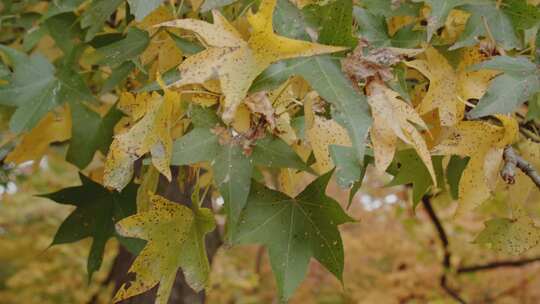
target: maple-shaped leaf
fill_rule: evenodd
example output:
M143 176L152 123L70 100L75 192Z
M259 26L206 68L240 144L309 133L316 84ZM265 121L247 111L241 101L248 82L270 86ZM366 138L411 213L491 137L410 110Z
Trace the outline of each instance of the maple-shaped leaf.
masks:
M135 185L131 184L120 193L110 191L82 174L80 174L82 185L63 189L57 192L44 195L41 196L50 199L60 204L68 204L77 207L64 221L59 228L51 245L70 243L92 236L93 240L88 258L87 268L89 277L101 266L105 244L115 233L114 224L120 220L135 213L136 209L135 201L137 189Z
M481 70L485 69L492 70L498 70L504 73L496 77L491 83L486 93L480 100L478 104L469 114L471 118L476 118L494 114L504 114L513 112L518 107L526 101L530 99L533 95L540 91L540 71L537 65L523 57L497 56L471 67L472 70Z
M478 244L484 245L496 251L511 255L519 255L537 245L540 241L540 229L534 225L534 221L528 216L522 215L514 219L506 218L497 218L486 221L484 230L479 233L474 242Z
M17 108L10 120L10 128L13 132L18 133L30 130L50 111L62 104L66 102L94 101L95 99L79 74L65 67L57 71L55 68L45 57L38 53L30 56L0 44L0 51L4 52L10 60L14 68L14 72L10 80L8 85L0 86L0 105L13 106Z
M7 163L13 163L18 165L27 161L35 161L37 164L45 154L52 143L57 142L62 142L68 140L71 136L71 130L72 120L69 112L64 109L66 108L61 108L60 111L49 113L31 130L23 136L21 140L15 148L6 156L5 161Z
M253 185L246 207L243 211L235 233L235 243L244 244L258 243L266 246L280 294L283 299L288 299L304 278L311 258L315 258L325 267L340 280L342 279L344 254L342 242L338 228L339 225L354 221L343 210L339 204L325 194L327 184L332 174L332 171L314 181L300 194L295 198L291 198L282 193L271 190L259 184Z
M427 145L421 134L412 123L413 123L424 129L428 128L417 112L408 104L398 98L399 94L389 89L383 84L374 82L368 85L369 90L368 101L372 109L373 123L370 133L373 146L376 167L380 172L384 172L393 160L397 144L398 138L415 148L418 154L424 163L430 174L434 185L437 185L435 173Z
M102 117L96 112L92 110L83 104L77 103L70 103L72 120L76 122L72 126L71 131L72 135L69 148L66 156L66 160L74 164L81 169L85 168L92 160L96 151L101 151L105 156L112 141L113 133L113 129L116 124L122 117L122 113L113 107Z
M218 78L225 98L224 105L223 120L229 124L232 120L237 108L241 103L255 78L271 64L280 60L297 57L302 57L341 51L346 48L325 45L287 38L274 33L272 17L277 0L263 0L260 5L257 14L249 12L247 18L252 30L249 40L245 41L232 25L217 11L213 10L214 23L210 24L201 20L185 19L168 22L161 24L165 26L183 28L197 33L203 43L209 45L207 49L186 59L179 67L182 78L173 85L179 86L196 83L203 83L208 80Z
M142 92L139 98L138 112L134 119L141 118L126 132L115 136L106 159L104 177L104 181L106 186L120 190L128 184L133 175L133 162L140 157L149 152L152 157L152 163L158 171L170 180L171 178L170 165L170 161L172 150L172 141L171 130L179 112L180 95L176 92L165 89L165 93L163 96L155 92L151 94Z
M467 5L459 7L471 14L467 21L465 28L455 44L448 49L452 50L477 44L480 37L493 38L495 43L499 45L506 50L515 48L519 48L521 44L516 34L510 18L500 6L496 0L489 0L485 1L468 1Z
M413 208L416 208L422 197L432 186L436 186L440 180L434 180L424 161L415 150L411 149L397 151L394 162L388 169L388 172L394 176L391 182L386 186L393 186L407 184L412 184L412 198ZM430 161L435 168L442 160L440 156L435 156L432 161ZM440 172L443 170L435 171L433 172Z
M428 47L425 51L425 59L419 59L408 62L405 62L407 66L416 69L429 79L429 88L425 96L417 108L417 112L421 115L425 114L435 109L438 109L441 126L451 126L457 124L463 117L465 108L465 104L459 99L458 92L458 80L455 72L448 62L445 57L432 47Z
M432 153L436 155L449 155L468 156L470 158L460 180L458 197L459 201L457 212L459 214L470 211L490 197L493 187L493 180L497 178L498 169L502 159L502 154L504 147L511 144L517 139L518 131L518 126L517 122L514 118L497 114L497 119L501 121L502 126L498 126L484 121L462 121L453 128L450 129L440 144L435 147Z
M154 194L150 199L150 209L145 212L141 212L126 218L117 223L116 229L122 236L139 238L147 241L146 245L132 264L128 272L136 274L134 280L127 282L120 287L113 300L115 303L142 293L154 287L159 283L155 304L167 304L179 267L181 268L190 287L197 291L202 290L208 283L208 276L211 269L207 258L204 239L206 234L215 229L215 222L213 214L208 208L200 208L196 205L191 209L185 206L170 201Z

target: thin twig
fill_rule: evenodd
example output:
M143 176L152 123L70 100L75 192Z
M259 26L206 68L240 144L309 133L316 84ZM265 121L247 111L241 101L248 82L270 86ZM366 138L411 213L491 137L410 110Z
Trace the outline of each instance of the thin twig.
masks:
M519 155L517 153L511 146L507 146L504 150L503 156L505 161L504 165L500 172L501 176L506 183L511 184L515 183L515 178L516 174L515 169L518 168L530 178L536 185L540 190L540 175L533 166Z
M519 260L501 261L489 262L491 263L469 266L464 267L460 267L456 270L458 274L490 270L506 267L520 267L528 265L528 264L540 261L540 257L534 257L536 258L531 258Z
M449 249L449 243L447 235L443 226L440 220L436 214L431 204L431 200L430 196L425 195L422 199L423 206L426 211L438 234L443 250L444 256L442 264L444 268L443 272L440 278L440 285L443 290L451 297L458 302L462 304L466 304L466 301L454 290L448 285L447 274L451 267L450 261L451 257L451 253Z

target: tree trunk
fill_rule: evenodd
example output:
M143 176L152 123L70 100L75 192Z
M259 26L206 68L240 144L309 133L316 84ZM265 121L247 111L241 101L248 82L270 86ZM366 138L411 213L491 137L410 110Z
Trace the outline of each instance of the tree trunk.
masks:
M158 188L158 194L172 201L186 205L191 205L191 194L195 180L193 174L190 169L186 167L180 168L173 168L173 176L172 183L161 177ZM182 271L178 271L175 283L172 289L168 304L201 304L205 302L205 295L204 291L197 293L192 290L187 284L183 275ZM113 264L108 280L115 283L115 293L123 283L129 281L130 275L127 271L135 258L128 250L121 246L118 254ZM212 259L222 243L221 236L217 228L206 236L206 246L208 258L212 263ZM154 303L158 285L152 289L140 295L122 301L121 304L145 304ZM182 176L182 187L177 181L178 175L181 170L187 172L186 176ZM211 200L208 195L203 203L203 206L211 208Z

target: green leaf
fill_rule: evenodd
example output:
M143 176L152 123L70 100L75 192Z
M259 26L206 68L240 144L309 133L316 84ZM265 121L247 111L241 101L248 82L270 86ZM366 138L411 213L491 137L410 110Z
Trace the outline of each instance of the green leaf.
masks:
M447 166L446 177L450 189L450 193L453 199L457 200L459 197L459 183L463 172L466 167L469 160L469 157L462 158L458 156L452 155Z
M509 16L516 29L523 30L531 28L539 24L540 22L540 7L528 4L527 0L504 0L502 4L502 8L505 13Z
M218 136L212 133L209 129L201 128L196 128L174 142L171 161L171 165L185 165L205 161L210 162L214 171L214 181L224 199L225 205L225 210L227 214L230 227L235 227L240 212L245 205L251 184L252 164L252 160L243 154L243 150L239 147L233 144L220 145ZM228 238L232 237L232 230L228 229Z
M423 162L414 149L406 149L408 150L397 151L394 162L388 170L394 177L392 181L386 186L393 186L407 184L412 184L413 194L412 200L413 204L413 209L415 209L422 197L430 188L434 184L428 170Z
M523 103L533 97L540 89L540 73L535 64L522 57L515 58L504 56L497 56L492 59L473 66L472 69L492 69L505 71L505 73L497 77L491 82L490 86L475 108L468 113L471 118L476 118L498 113L508 113L512 112Z
M72 127L72 137L70 141L70 145L66 156L66 160L76 165L78 168L83 169L91 162L96 151L99 150L105 155L113 139L114 127L121 118L123 114L113 106L103 118L97 113L80 103L71 103Z
M204 13L214 9L220 8L228 5L233 3L237 1L238 0L205 0L200 9L201 12Z
M386 17L401 16L418 16L420 10L423 5L415 3L411 3L408 1L401 1L397 2L392 0L363 0L360 4L364 7L372 14Z
M74 187L66 188L54 193L43 195L41 196L52 200L60 204L66 204L75 206L76 208L64 221L59 228L51 245L70 243L78 241L91 236L93 240L88 258L87 268L89 279L94 272L100 268L106 242L114 235L114 223L134 213L136 209L135 203L136 191L136 186L132 184L125 188L121 193L110 191L99 184L80 174L82 185Z
M130 6L131 11L135 16L135 20L140 21L157 8L159 7L164 0L128 0L128 2Z
M115 12L117 8L125 1L123 0L95 0L91 2L89 7L83 14L81 17L81 27L84 29L88 28L85 38L86 43L87 42L93 39L96 35L102 28L105 21L109 18L111 14Z
M81 35L82 31L78 22L78 17L73 13L63 13L50 18L45 21L44 25L47 30L48 34L54 39L55 43L62 51L66 55L70 54L77 43Z
M310 169L300 158L292 148L279 138L267 136L267 137L257 141L252 153L251 157L254 163L260 165L272 168L293 168L310 171Z
M58 1L53 1L49 3L47 12L42 16L42 20L45 20L56 15L68 12L72 12L76 10L85 0L56 0Z
M529 100L527 116L526 117L527 120L533 120L537 122L538 124L540 121L540 93L537 93L533 98Z
M365 9L358 7L354 7L354 16L359 25L359 31L362 37L375 47L382 47L391 45L390 38L387 29L386 20L384 16L376 15Z
M101 94L109 92L115 88L119 84L128 77L128 76L135 68L135 63L127 61L129 62L125 62L119 66L112 69L112 73L106 80L103 85L101 89Z
M181 50L183 54L190 55L191 55L195 54L204 50L204 47L198 43L185 39L174 34L175 33L168 32L170 36L174 41L177 47Z
M443 26L451 10L461 5L466 4L469 0L446 0L442 1L438 0L415 0L415 2L424 2L428 4L431 8L431 12L427 20L427 41L429 42L436 31Z
M211 108L205 108L198 106L194 106L188 110L188 114L195 129L196 128L206 128L210 129L216 127L220 122L220 118L216 114L215 110Z
M11 118L10 124L10 128L13 132L18 133L27 131L34 127L48 112L67 101L72 101L76 102L85 101L94 101L95 99L79 74L67 68L63 68L57 72L54 67L44 56L37 54L30 56L0 44L0 50L4 52L10 59L14 67L14 72L11 80L9 84L5 86L0 86L0 104L4 105L18 107Z
M521 216L516 219L500 218L492 219L485 222L485 229L475 238L475 243L485 245L496 251L511 255L519 255L536 246L540 241L540 230L534 224L533 220L527 216Z
M224 199L224 206L228 219L227 239L232 240L234 236L234 227L238 224L240 213L246 204L251 185L252 167L252 161L244 155L241 148L232 144L227 144L221 147L221 151L212 162L212 167L214 171L214 180L219 190L221 195Z
M340 146L336 145L330 145L330 154L334 163L336 167L335 171L336 173L336 180L339 185L344 188L350 188L353 184L361 179L365 170L360 164L356 157L353 149L349 147Z
M119 222L116 226L117 231L122 235L128 237L133 237L147 240L147 244L137 257L130 268L129 273L135 274L134 279L122 285L112 301L117 302L142 293L154 287L159 283L157 294L156 303L167 303L175 280L178 268L182 268L184 275L189 286L198 292L208 284L208 276L210 268L206 253L204 238L206 234L215 229L215 221L212 212L207 208L199 209L195 206L193 210L185 206L171 202L161 197L153 195L151 199L151 209L126 218Z
M506 51L515 48L519 48L521 44L515 32L510 19L503 10L497 8L496 1L479 1L478 3L470 4L460 7L471 14L464 30L454 45L448 49L453 50L463 47L477 45L479 37L488 37L487 27L489 30L498 45L502 46Z
M352 18L353 5L352 0L338 0L321 7L318 13L322 18L321 26L322 27L319 33L319 42L323 44L345 46L353 48L357 45L357 39L353 37L352 33L353 17Z
M118 65L126 61L134 60L145 50L149 43L150 39L147 32L133 27L129 27L126 38L103 47L96 50L95 64L114 66Z
M217 135L216 135L206 128L195 128L190 132L178 139L173 144L173 151L171 161L171 165L186 165L204 161L212 161L216 158L221 149Z
M246 207L243 211L234 238L235 243L244 244L258 243L266 246L281 297L285 300L289 298L305 276L310 260L313 257L340 280L342 279L344 255L342 241L337 227L342 224L354 221L343 210L336 201L326 196L325 191L332 171L314 181L297 198L291 198L279 192L271 190L259 184L254 184L250 193Z

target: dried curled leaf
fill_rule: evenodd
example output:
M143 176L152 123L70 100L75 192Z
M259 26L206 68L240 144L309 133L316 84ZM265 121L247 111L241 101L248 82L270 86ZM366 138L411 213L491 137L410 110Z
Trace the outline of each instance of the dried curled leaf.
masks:
M187 84L202 83L208 80L218 78L220 82L222 91L225 96L223 118L226 123L230 123L233 119L235 113L245 96L254 79L272 63L284 59L309 56L340 51L346 48L340 47L328 46L310 42L292 39L277 35L273 31L272 15L276 4L276 0L263 0L257 13L248 13L248 21L252 28L252 32L249 40L245 41L237 30L216 10L213 11L214 24L194 19L184 19L163 23L162 26L175 27L193 31L197 34L202 42L208 46L206 50L190 57L183 62L179 68L183 78L173 85L182 86Z

